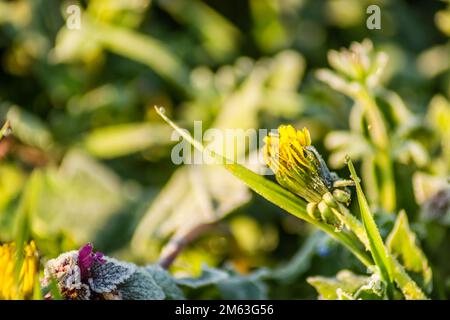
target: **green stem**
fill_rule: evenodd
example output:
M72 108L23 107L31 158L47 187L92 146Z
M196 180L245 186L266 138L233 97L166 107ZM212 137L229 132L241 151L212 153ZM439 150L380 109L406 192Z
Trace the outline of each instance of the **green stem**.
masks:
M382 202L383 208L387 210L388 213L394 213L396 210L396 193L395 180L393 170L393 163L388 151L380 152L376 157L376 162L381 172L381 193L380 198Z
M369 135L376 149L376 162L381 173L381 181L380 185L381 193L381 200L383 208L388 212L394 212L396 208L396 194L393 170L393 165L389 150L390 144L389 138L384 118L375 100L367 87L362 86L355 98L363 105L368 123L369 123Z

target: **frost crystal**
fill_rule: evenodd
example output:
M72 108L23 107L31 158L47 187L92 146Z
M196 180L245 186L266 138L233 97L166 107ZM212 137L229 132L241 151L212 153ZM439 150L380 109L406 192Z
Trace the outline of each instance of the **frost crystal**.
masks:
M78 264L78 251L71 251L66 253L65 253L54 259L49 260L44 271L44 278L42 282L44 286L48 285L52 279L55 279L61 292L61 294L69 299L78 300L88 300L91 296L91 292L89 286L81 282L81 273Z
M120 261L113 258L107 257L100 253L94 253L91 244L83 246L79 251L72 251L62 254L57 258L48 261L45 268L42 284L47 287L54 278L62 295L65 299L76 300L160 300L167 298L172 299L184 299L183 294L167 271L158 266L139 267L134 264Z
M104 293L109 292L116 289L117 285L122 283L132 275L136 270L136 266L133 264L119 261L113 258L104 257L105 263L94 262L91 268L91 276L88 280L89 284L93 291L100 293Z
M144 268L146 271L151 274L156 283L161 287L165 294L167 299L185 299L182 290L177 286L175 281L173 277L164 269L158 265L150 265Z
M61 289L66 289L70 290L77 289L81 288L81 275L80 270L78 266L78 255L77 251L71 251L66 253L65 253L54 259L48 260L44 273L44 279L43 284L46 285L50 282L52 277L56 279Z
M166 297L164 292L158 285L150 274L143 268L138 268L129 279L128 279L122 284L117 287L121 293L124 300L162 300Z

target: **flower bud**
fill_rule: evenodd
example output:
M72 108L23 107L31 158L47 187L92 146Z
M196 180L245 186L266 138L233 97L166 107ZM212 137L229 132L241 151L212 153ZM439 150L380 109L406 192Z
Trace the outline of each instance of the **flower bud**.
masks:
M308 202L318 202L322 200L322 195L330 191L328 186L330 183L329 178L325 175L327 168L324 168L324 164L319 157L317 152L311 145L311 141L309 132L305 127L301 130L296 130L290 125L285 126L283 125L278 128L278 135L270 135L265 138L264 157L265 161L275 174L276 179L280 185L303 198Z
M309 216L315 220L317 220L321 218L320 213L317 209L317 203L315 202L309 202L307 205L307 212Z
M333 197L338 201L345 204L348 204L351 198L350 192L346 190L339 189L335 189L333 192Z
M322 196L323 201L330 207L335 208L337 208L337 204L335 199L331 193L329 191Z
M320 212L322 220L326 223L335 226L336 228L340 228L341 227L341 223L340 221L335 215L331 209L325 202L326 201L322 201L318 203L318 208Z

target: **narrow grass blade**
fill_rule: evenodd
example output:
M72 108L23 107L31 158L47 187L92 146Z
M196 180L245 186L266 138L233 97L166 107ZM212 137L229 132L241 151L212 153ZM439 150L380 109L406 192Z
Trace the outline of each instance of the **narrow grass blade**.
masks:
M349 158L347 161L351 176L355 183L360 210L362 222L367 235L371 253L374 260L380 271L382 277L390 287L392 286L393 280L393 274L390 262L389 254L386 249L368 204L361 187L360 182L352 162Z
M43 300L42 288L41 287L39 277L40 276L36 276L33 290L33 294L32 299L35 300Z

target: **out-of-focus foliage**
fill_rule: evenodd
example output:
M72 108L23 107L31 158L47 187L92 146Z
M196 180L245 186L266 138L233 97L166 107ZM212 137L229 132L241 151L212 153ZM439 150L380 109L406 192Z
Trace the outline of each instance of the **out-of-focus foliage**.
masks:
M450 297L450 188L450 2L436 0L413 3L401 0L371 1L343 0L193 0L92 0L86 1L0 0L0 124L9 119L13 134L0 139L0 242L34 240L44 261L90 241L108 255L142 264L168 258L185 238L189 239L169 270L182 279L217 277L200 285L185 280L187 298L315 298L314 286L323 298L381 298L378 277L364 275L366 270L358 261L334 241L262 199L222 168L176 164L171 162L172 132L155 114L153 105L163 105L169 115L191 131L195 121L202 121L203 129L276 128L281 122L309 128L314 143L330 167L338 170L341 177L349 176L342 162L347 153L356 162L364 190L381 234L388 247L432 298ZM366 7L372 3L381 7L381 30L366 29ZM74 4L80 6L81 28L69 29L65 22L74 17L66 8ZM360 70L347 49L355 40L364 44L356 48L363 58ZM243 297L230 293L235 286L242 287ZM258 150L239 150L242 155ZM359 212L354 200L350 209Z

